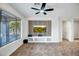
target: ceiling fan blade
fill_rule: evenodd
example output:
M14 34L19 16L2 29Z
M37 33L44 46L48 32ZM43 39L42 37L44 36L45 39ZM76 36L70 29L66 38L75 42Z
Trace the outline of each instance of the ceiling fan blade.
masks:
M48 14L44 12L43 14L46 15Z
M41 10L43 10L45 8L46 4L47 3L42 3Z
M39 14L41 12L38 12L34 14Z
M55 9L51 8L53 9L46 9L43 11L53 11Z
M35 10L39 10L40 9L34 8L32 7L31 9Z

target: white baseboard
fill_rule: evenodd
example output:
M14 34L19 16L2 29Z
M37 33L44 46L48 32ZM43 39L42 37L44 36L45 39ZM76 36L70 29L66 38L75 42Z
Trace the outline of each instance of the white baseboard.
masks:
M28 43L59 43L59 41L28 41Z
M22 39L18 39L20 40L17 40L4 46L0 48L0 56L8 56L12 54L15 50L23 44L23 40Z

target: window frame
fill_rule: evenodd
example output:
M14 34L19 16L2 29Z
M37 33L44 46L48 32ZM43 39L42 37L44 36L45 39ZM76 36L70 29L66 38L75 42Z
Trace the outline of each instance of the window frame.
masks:
M10 17L9 15L2 15L2 12L3 10L0 10L0 28L1 28L2 17L6 17L5 21L6 20L6 23L7 25L6 26L8 26L8 33L6 29L6 44L2 45L2 38L1 38L1 29L0 29L0 47L2 47L10 43L13 42L19 39L17 38L18 36L17 36L17 25L16 25L16 35L15 35L16 39L10 42L10 37L9 36L11 35L9 33L11 32L9 31L9 21L15 21L17 23L17 21L20 21L20 33L23 33L21 32L21 19L13 15L13 17ZM8 20L9 18L12 18L16 20ZM21 39L21 34L20 34L20 39ZM7 38L7 34L9 34ZM4 11L6 13L6 11ZM12 16L12 13L11 16ZM8 12L7 13L8 13ZM10 14L10 13L9 13ZM7 28L7 27L6 27ZM7 39L8 38L8 39Z

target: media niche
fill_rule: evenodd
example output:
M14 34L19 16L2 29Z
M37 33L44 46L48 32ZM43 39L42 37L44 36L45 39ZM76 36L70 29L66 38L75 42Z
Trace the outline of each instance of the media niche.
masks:
M38 33L45 33L46 31L46 26L44 25L34 25L33 28L33 32Z

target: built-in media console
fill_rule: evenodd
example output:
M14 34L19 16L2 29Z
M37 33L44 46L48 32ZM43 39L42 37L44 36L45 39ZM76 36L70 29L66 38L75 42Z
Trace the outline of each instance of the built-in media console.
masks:
M28 24L29 24L28 28L29 26L28 37L28 42L46 42L50 41L51 42L52 41L51 34L51 21L29 21Z
M35 36L31 37L28 37L28 42L51 42L52 39L51 36Z

